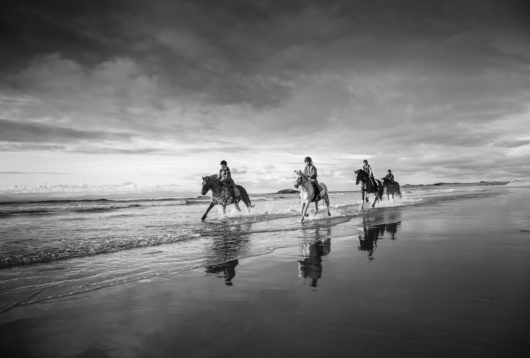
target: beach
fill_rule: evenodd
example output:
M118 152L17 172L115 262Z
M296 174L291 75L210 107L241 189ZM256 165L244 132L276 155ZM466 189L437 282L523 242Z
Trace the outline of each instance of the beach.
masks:
M220 227L226 231L216 236L203 230L193 245L180 240L142 247L25 266L11 266L0 270L4 311L0 315L0 355L7 357L300 357L345 357L358 356L381 357L526 357L530 352L528 337L530 330L530 188L500 187L452 189L439 195L433 191L410 192L408 197L436 197L431 200L385 201L381 208L359 210L359 203L335 207L331 219L320 216L301 224L290 206L297 198L286 198L289 204L274 206L255 216L231 217L226 221L215 218L204 226L219 234ZM87 275L70 286L53 270L90 266L90 262L124 273L115 280L93 278L99 276L92 272L92 289ZM29 298L10 300L28 288L15 284L27 272L38 279L43 289ZM157 268L154 273L143 270L137 275L125 270L126 263ZM46 281L35 272L40 272L56 279ZM178 252L185 249L188 261L178 257ZM37 285L27 277L28 285ZM267 220L255 218L268 215Z

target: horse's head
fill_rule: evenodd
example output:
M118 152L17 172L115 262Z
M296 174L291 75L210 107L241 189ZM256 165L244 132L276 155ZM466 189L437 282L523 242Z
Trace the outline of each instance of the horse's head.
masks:
M201 195L206 195L206 194L213 186L213 180L215 176L203 176L202 179L203 179L202 186Z
M299 170L294 170L295 174L297 174L294 184L294 188L297 189L298 189L300 185L301 185L304 178L304 177L301 171Z
M356 185L358 185L360 181L364 182L367 175L365 171L361 169L359 169L354 172L356 175Z

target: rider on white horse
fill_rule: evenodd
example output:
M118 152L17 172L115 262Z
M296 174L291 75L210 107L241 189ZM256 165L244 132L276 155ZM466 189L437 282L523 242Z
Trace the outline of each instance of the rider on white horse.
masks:
M309 178L313 185L315 192L315 198L317 198L320 193L319 185L317 179L317 168L313 165L311 157L307 156L308 157L305 157L304 161L306 165L303 172Z

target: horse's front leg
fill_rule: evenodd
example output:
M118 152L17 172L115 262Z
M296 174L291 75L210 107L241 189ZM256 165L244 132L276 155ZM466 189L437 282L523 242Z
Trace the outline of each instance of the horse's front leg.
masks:
M214 202L211 202L209 206L204 214L201 219L201 221L204 221L206 219L207 215L211 209L215 206Z
M315 216L317 215L319 210L318 206L318 202L316 200L315 203L315 211L314 216Z
M234 204L236 208L238 211L239 212L241 212L241 210L238 202L234 202Z
M227 216L226 215L226 204L224 204L222 205L223 211L223 217Z
M309 215L307 213L309 206L309 201L305 201L307 202L304 202L304 207L302 211L302 217L301 222L303 222L305 217Z
M365 198L365 192L366 191L362 190L362 203L361 208L364 208Z

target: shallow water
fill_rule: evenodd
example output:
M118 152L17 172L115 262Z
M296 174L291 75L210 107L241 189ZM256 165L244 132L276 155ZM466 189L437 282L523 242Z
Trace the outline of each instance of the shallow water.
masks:
M375 225L382 225L380 234L393 235L400 222L401 209L412 208L408 215L424 215L429 206L446 201L495 195L500 198L516 189L483 186L471 187L444 187L404 188L402 199L385 200L375 209L361 210L360 192L337 192L330 195L332 217L325 216L322 204L320 213L315 217L310 216L304 224L299 223L299 204L297 195L264 194L251 197L255 205L250 214L242 207L242 214L229 206L226 217L222 217L220 207L211 211L206 222L199 221L208 204L204 197L188 198L76 201L59 201L0 204L0 312L17 306L65 296L72 295L191 269L204 268L206 272L214 274L221 272L225 274L235 260L267 254L279 248L299 245L304 250L311 250L310 243L359 234L370 235L366 228ZM524 231L526 218L514 218Z

